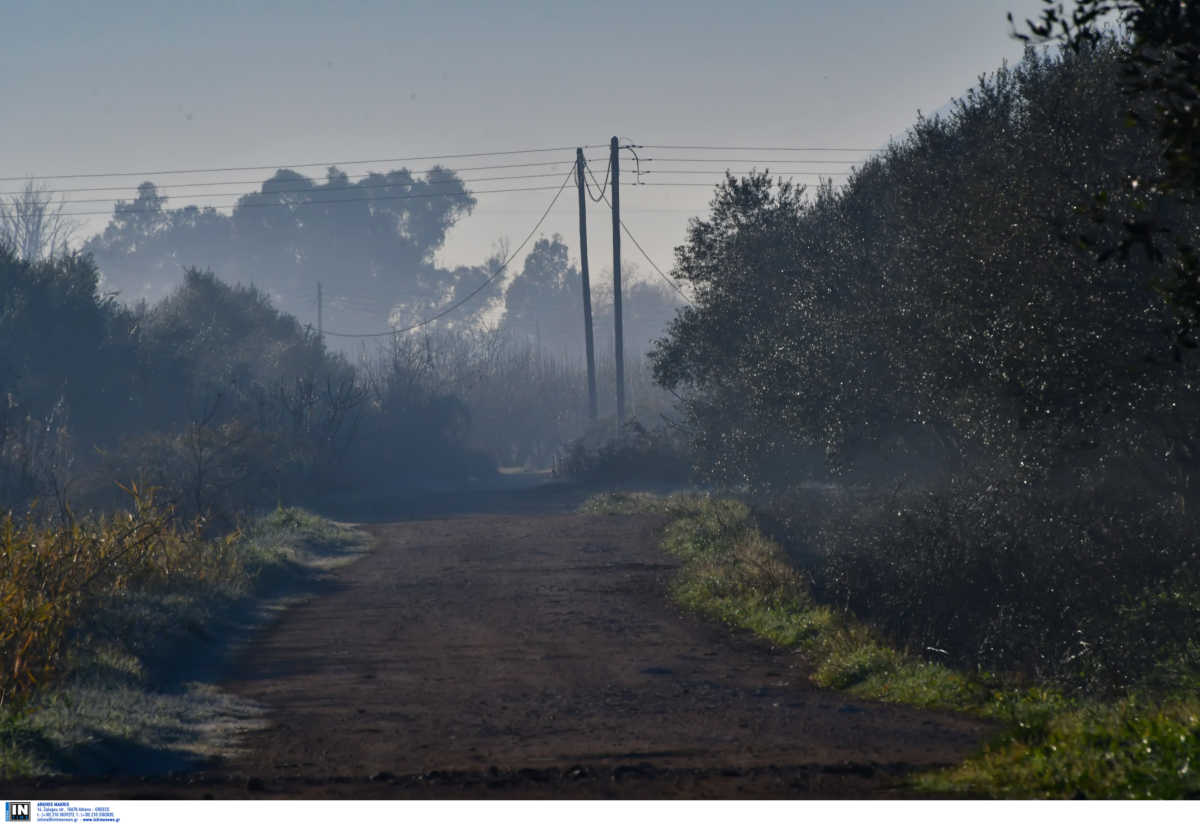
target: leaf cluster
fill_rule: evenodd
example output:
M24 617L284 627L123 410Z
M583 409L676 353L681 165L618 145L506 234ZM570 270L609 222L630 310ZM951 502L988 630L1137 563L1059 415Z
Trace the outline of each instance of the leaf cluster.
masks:
M1146 256L1114 256L1100 263L1062 242L1106 244L1120 234L1077 204L1102 195L1109 209L1135 220L1145 207L1126 185L1130 170L1154 171L1157 163L1155 135L1126 125L1126 102L1115 82L1121 71L1121 48L1111 40L1078 53L1036 54L984 78L944 117L920 120L905 137L857 170L843 189L822 186L811 195L764 172L719 187L708 218L694 221L677 255L676 275L696 285L697 306L683 311L653 355L657 379L684 396L714 477L767 490L809 479L839 478L854 483L901 475L931 479L980 463L1001 463L1031 480L1079 481L1081 473L1146 470L1133 456L1170 455L1175 464L1150 474L1189 472L1194 440L1194 364L1169 360L1172 310L1154 289L1159 270ZM1174 220L1195 222L1195 210L1174 203Z
M18 704L62 671L71 634L81 625L87 614L107 599L118 598L132 589L149 586L169 587L173 581L184 579L193 585L218 584L240 574L239 561L233 549L233 537L216 541L200 541L199 527L181 531L171 509L157 504L153 490L130 486L131 508L112 516L75 520L67 510L60 518L46 517L35 510L18 519L10 512L0 518L0 565L5 571L0 584L0 705Z

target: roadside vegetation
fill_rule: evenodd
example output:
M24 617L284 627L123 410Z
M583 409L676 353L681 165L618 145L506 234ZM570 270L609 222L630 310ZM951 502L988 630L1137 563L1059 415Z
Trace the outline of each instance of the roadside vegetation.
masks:
M1097 697L1078 682L948 665L942 649L907 645L845 608L814 597L815 583L827 572L813 559L798 562L764 532L749 504L735 499L693 495L656 496L648 493L610 493L593 497L584 506L585 511L618 514L649 512L670 516L663 538L663 549L684 561L670 588L672 598L683 607L801 655L815 684L862 698L971 713L996 721L999 730L979 756L954 769L914 777L916 787L938 794L1025 798L1191 798L1200 792L1196 766L1200 759L1200 707L1191 688L1132 690L1121 696Z
M1048 6L1030 36L1063 45L1033 48L855 169L844 186L802 187L761 172L722 183L707 217L692 220L673 269L691 304L639 283L626 320L635 352L651 347L649 361L630 364L633 424L615 432L611 361L600 359L601 422L588 420L577 323L579 276L560 237L538 239L517 271L483 292L474 312L373 348L337 350L297 317L328 270L347 271L326 317L345 324L366 305L365 331L411 322L477 288L507 256L446 272L431 264L450 227L475 204L461 184L435 200L422 221L396 197L386 225L362 219L378 194L458 181L444 168L418 180L406 169L369 177L359 213L298 209L350 184L335 168L323 183L283 169L226 216L211 210L169 209L150 181L78 255L56 231L18 248L0 237L0 513L6 578L0 580L0 744L10 771L51 770L74 733L53 732L75 690L111 677L143 695L168 640L208 636L233 606L299 574L283 521L300 544L350 547L354 540L284 508L261 527L235 532L248 512L317 501L333 490L483 482L501 466L555 467L561 476L600 483L697 481L732 498L616 495L591 502L600 511L660 511L673 517L663 544L685 562L672 594L682 605L805 655L817 683L869 698L975 712L1003 725L988 751L957 769L918 779L928 789L1023 797L1193 797L1200 792L1200 549L1200 172L1195 101L1200 94L1200 6L1079 0ZM129 485L133 507L125 512L113 479ZM610 312L598 288L595 316ZM126 290L121 303L101 283Z
M673 594L686 605L804 653L818 683L874 698L967 710L1003 721L1005 732L985 755L925 785L1005 796L1184 797L1200 792L1195 774L1200 742L1194 699L1200 683L1200 426L1195 239L1200 229L1195 182L1194 71L1200 16L1189 7L1080 1L1081 10L1124 8L1123 33L1102 32L1094 14L1060 26L1050 10L1037 37L1060 37L1066 46L1030 49L1021 62L990 74L938 116L923 118L837 188L824 184L811 192L763 172L719 186L707 217L693 220L672 271L695 295L651 354L657 380L682 399L681 418L700 481L746 502L657 503L676 516L664 544L687 560Z
M685 438L671 428L664 415L663 421L649 429L636 419L627 421L619 433L614 434L615 420L602 421L594 425L582 436L567 443L556 460L554 468L556 476L574 481L611 487L626 484L646 485L655 484L676 488L689 483L693 475L692 456Z
M366 536L298 509L279 509L224 537L205 537L197 527L183 528L147 491L132 489L132 508L109 516L74 519L66 512L51 518L33 511L20 521L9 514L0 525L0 558L7 573L0 581L0 776L8 778L56 772L95 774L111 771L156 772L196 765L230 747L234 729L253 727L260 712L207 685L252 629L277 609L319 585L321 571L352 559L367 548Z
M362 537L293 507L320 509L343 497L488 485L501 468L549 469L562 445L589 432L581 335L567 316L581 310L578 277L561 237L540 238L506 277L460 314L411 334L382 335L367 345L302 322L320 280L337 271L336 283L325 282L324 329L374 333L433 313L495 273L506 256L447 272L431 262L449 227L475 204L450 170L433 170L420 180L404 169L372 176L372 185L353 187L333 168L323 184L284 169L242 200L230 216L191 207L171 209L150 180L137 187L137 200L117 203L109 226L75 250L69 220L50 190L31 183L0 207L0 774L180 769L221 749L233 718L251 726L259 713L204 685L219 673L218 661L260 619L263 605L317 584L320 569L361 549ZM678 305L672 292L632 281L626 318L627 353L643 352ZM673 402L641 359L627 371L632 413L653 420ZM601 415L612 420L613 341L597 335ZM328 189L356 191L363 207L318 208ZM375 198L390 186L405 192L438 189L414 212L410 196ZM612 306L600 287L593 306L600 327Z

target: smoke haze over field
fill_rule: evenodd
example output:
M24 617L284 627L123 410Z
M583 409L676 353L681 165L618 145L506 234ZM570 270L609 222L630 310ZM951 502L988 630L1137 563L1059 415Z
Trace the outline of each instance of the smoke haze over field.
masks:
M1004 60L1019 57L1021 45L1007 37L1006 11L1028 17L1041 5L1034 0L975 0L955 3L861 1L837 4L715 3L609 4L359 3L346 6L225 3L190 6L129 3L7 3L0 53L7 123L0 141L0 176L266 165L604 143L615 133L641 143L875 148L904 131L919 110L932 111ZM498 239L519 240L548 200L544 191L483 195L473 215L452 228L436 260L442 267L475 266L491 254ZM689 216L704 212L712 186L631 189L623 198L627 221L659 265L668 268ZM199 191L251 191L254 186L170 190L166 178L152 178L170 198L168 206L232 204L232 198L200 200ZM574 202L564 197L544 227L576 243ZM713 184L730 164L730 152L704 152L709 173L669 179ZM71 186L126 185L125 190L85 195L132 200L142 177L67 183ZM590 227L596 259L607 259L606 215L593 207ZM168 178L175 183L265 179L263 174L184 175ZM83 216L85 235L103 229L105 215ZM111 214L111 203L88 203L73 210ZM810 174L838 169L810 165L791 167ZM366 165L346 170L386 172L394 166ZM778 155L737 153L739 157L778 159ZM321 167L301 170L320 179Z

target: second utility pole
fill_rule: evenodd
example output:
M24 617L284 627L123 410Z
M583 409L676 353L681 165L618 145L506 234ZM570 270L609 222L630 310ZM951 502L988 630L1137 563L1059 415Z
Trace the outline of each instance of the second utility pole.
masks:
M613 136L610 145L610 157L612 188L613 268L613 296L616 380L618 436L624 424L625 400L623 350L622 296L620 266L620 235L621 225L619 209L619 151L618 138Z
M584 168L585 161L582 148L577 148L576 168L579 206L581 275L585 331L585 341L590 418L593 422L597 417L597 402L594 355L593 320L592 315L588 258Z

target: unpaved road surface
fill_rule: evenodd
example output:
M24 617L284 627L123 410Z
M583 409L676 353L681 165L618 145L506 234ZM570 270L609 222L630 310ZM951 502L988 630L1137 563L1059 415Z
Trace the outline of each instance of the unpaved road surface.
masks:
M127 778L87 784L49 782L31 792L38 797L256 797L269 798L638 797L874 797L904 795L903 776L915 768L955 763L977 747L988 728L975 719L856 700L810 685L803 661L679 612L665 595L674 562L656 546L662 520L652 516L557 514L479 515L368 525L378 544L364 559L336 572L332 590L290 610L242 656L225 687L268 707L268 728L246 734L242 754L203 772L147 779Z

